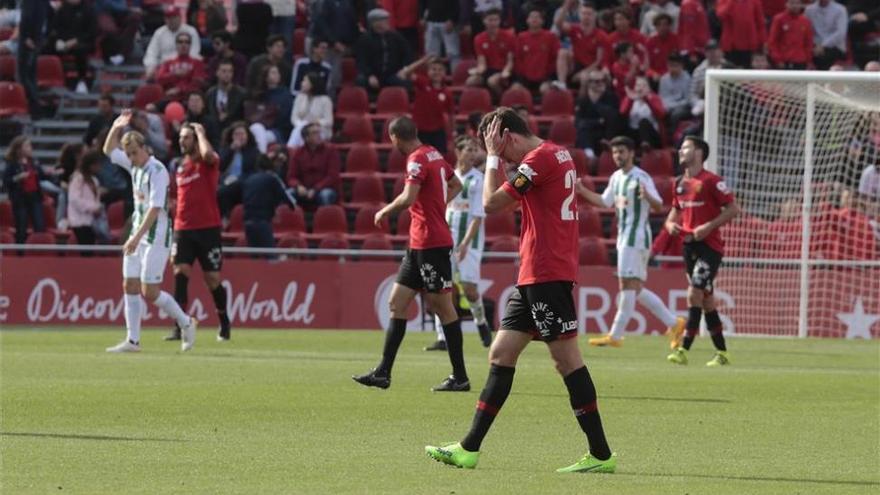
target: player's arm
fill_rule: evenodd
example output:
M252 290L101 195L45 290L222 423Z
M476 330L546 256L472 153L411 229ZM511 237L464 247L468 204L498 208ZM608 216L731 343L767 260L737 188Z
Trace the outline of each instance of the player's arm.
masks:
M577 180L575 187L577 194L582 198L592 205L601 208L607 208L611 206L611 203L606 203L604 199L604 194L601 195L589 189L581 182ZM610 186L605 189L611 192L611 188Z
M121 146L120 142L122 133L125 127L129 125L132 115L131 110L126 109L116 118L112 124L104 143L102 151L105 155L109 157L113 150L119 149Z
M510 139L507 128L501 131L501 120L497 116L488 127L484 137L487 154L486 169L483 192L483 206L486 214L501 212L512 207L518 200L499 186L501 186L497 171L500 164L500 153Z
M383 220L391 215L412 205L417 198L421 187L418 183L407 181L402 192L390 203L377 212L374 217L374 224L378 226Z
M736 217L741 213L741 209L734 199L722 207L722 212L711 221L697 227L694 231L694 236L695 240L699 241L707 237L711 232L727 223Z
M447 205L461 192L462 188L462 183L454 173L451 178L447 182L447 192L446 201Z
M140 225L137 231L133 233L125 243L123 247L123 252L126 254L132 254L136 249L140 241L157 220L161 207L150 207L148 210L143 222Z
M399 73L399 77L402 79L410 79L414 72L429 62L433 57L432 55L426 55L421 58L410 64L402 68Z
M646 200L649 204L651 209L655 212L661 212L663 208L663 202L652 180L651 179L647 179L639 184L639 194L640 198Z
M205 159L214 155L214 150L208 138L207 138L205 129L203 125L198 123L191 123L191 125L195 131L195 134L197 142L197 149L201 159Z
M664 224L665 228L670 235L674 236L678 236L682 229L682 225L680 224L681 214L680 210L674 206L670 210L670 211Z

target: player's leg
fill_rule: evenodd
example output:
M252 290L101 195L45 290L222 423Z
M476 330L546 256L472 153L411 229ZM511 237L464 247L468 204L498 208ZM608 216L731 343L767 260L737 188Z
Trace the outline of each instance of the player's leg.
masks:
M141 291L145 299L158 307L171 317L181 330L181 350L186 351L191 349L194 344L197 321L185 312L170 294L161 290L161 284L164 272L170 253L169 249L160 245L149 245L144 249L141 264Z
M220 272L222 268L222 246L220 228L202 230L198 241L197 258L202 269L205 283L211 294L219 320L219 325L217 341L228 341L231 336L231 327L227 312L227 294L225 289L221 284Z
M686 274L689 285L687 293L688 314L685 326L685 334L681 345L667 356L668 360L676 364L688 364L687 352L691 347L696 337L699 333L699 327L702 314L702 307L704 292L710 283L708 276L709 272L709 264L705 261L701 242L690 242L684 244L683 251L686 267Z
M624 247L619 250L617 260L617 274L619 282L619 292L617 296L617 308L610 332L607 335L589 340L590 345L620 347L624 332L634 312L637 295L642 287L642 280L639 278L644 276L640 253L641 250L630 247Z
M434 327L436 335L435 341L430 345L424 348L425 351L447 351L445 336L443 332L441 320L439 315L435 312L434 315Z
M640 251L640 262L639 266L641 270L638 278L642 281L642 286L637 293L637 301L644 306L656 317L663 323L666 328L666 334L670 339L670 346L674 351L681 343L686 322L686 319L682 317L676 317L654 292L644 287L644 284L647 280L647 270L650 257L650 250L644 249Z
M571 73L573 66L573 61L572 50L568 48L562 48L558 51L556 63L557 80L564 85L567 83L570 72Z
M126 339L115 346L107 348L107 352L119 353L124 352L138 352L140 348L140 333L142 313L142 302L140 294L140 282L141 260L137 252L124 255L123 262L124 317L127 331Z
M446 341L446 345L452 367L452 374L439 385L431 389L435 391L469 391L470 387L463 356L463 338L460 319L453 304L451 291L442 289L438 292L425 292L425 298L439 318Z
M716 301L713 294L707 294L703 301L704 318L713 343L716 349L716 354L710 361L706 363L709 367L721 366L730 364L729 356L727 351L726 342L723 333L723 325L716 308Z
M491 330L487 323L485 311L481 295L479 291L479 284L481 277L480 269L482 256L482 252L476 249L469 249L466 254L465 259L457 263L457 266L462 290L468 302L482 342L484 347L489 347L492 340Z
M188 304L188 286L192 265L195 259L195 248L190 231L174 231L173 235L174 237L171 254L173 266L174 282L174 298L180 307L187 308ZM181 328L175 324L174 329L163 339L167 341L181 340Z

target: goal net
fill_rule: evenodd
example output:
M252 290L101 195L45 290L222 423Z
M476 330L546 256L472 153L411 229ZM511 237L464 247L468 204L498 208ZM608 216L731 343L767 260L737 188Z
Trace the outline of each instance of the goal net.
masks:
M721 231L726 243L725 262L716 284L722 310L735 334L863 338L880 338L880 197L867 194L867 182L871 181L869 166L876 166L880 175L880 73L757 71L708 71L706 89L705 135L712 151L706 167L721 174L743 208L743 215Z

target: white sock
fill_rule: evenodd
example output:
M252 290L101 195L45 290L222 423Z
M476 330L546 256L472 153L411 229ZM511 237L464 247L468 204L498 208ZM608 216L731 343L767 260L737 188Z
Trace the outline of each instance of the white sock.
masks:
M619 293L617 303L618 301L617 310L610 333L612 339L617 340L621 339L625 329L632 316L635 308L636 298L636 292L633 290L624 290Z
M171 295L164 291L161 291L154 304L163 310L176 321L178 325L182 328L190 324L190 318L174 299Z
M141 296L138 294L125 294L124 299L124 315L127 331L127 339L132 342L139 343L141 323L142 309Z
M661 320L666 327L672 327L676 322L676 317L671 313L667 307L657 295L648 289L642 289L638 295L638 302L644 306L659 319Z
M443 327L440 318L438 314L434 315L435 328L437 335L437 340L440 341L445 342L445 335L443 331Z
M485 312L481 296L478 296L477 301L469 301L470 309L473 316L474 320L477 325L481 325L486 324Z

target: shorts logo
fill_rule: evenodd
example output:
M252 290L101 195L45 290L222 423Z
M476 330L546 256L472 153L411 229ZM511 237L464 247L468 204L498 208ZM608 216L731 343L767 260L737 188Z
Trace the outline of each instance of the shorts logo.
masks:
M426 263L421 265L420 266L419 271L422 279L426 286L433 286L435 281L438 277L438 274L432 264Z
M222 257L222 253L219 247L215 247L210 250L207 255L209 260L212 267L215 268L219 267Z
M692 278L692 285L696 287L704 287L710 291L712 288L712 283L710 279L711 271L710 266L705 260L697 260L693 270Z
M537 302L531 305L531 311L533 319L540 334L545 337L550 336L550 328L553 323L562 323L562 319L557 317L549 306L549 305L543 302Z

